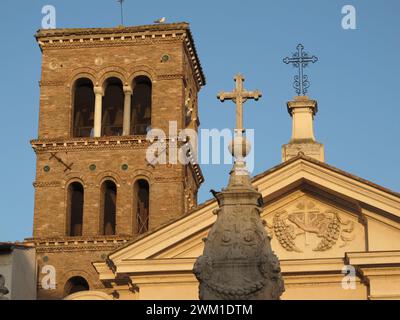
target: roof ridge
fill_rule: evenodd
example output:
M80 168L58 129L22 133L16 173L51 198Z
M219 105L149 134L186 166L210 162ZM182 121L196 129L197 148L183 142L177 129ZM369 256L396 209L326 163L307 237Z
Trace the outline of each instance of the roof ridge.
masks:
M81 34L79 33L85 34L89 32L95 32L102 33L102 32L106 33L111 31L117 33L131 32L148 30L150 31L178 29L189 29L189 22L175 22L173 23L154 24L131 26L103 27L92 27L84 28L86 27L78 28L65 28L45 29L41 29L37 30L36 35L38 37L44 36L72 34L75 33Z

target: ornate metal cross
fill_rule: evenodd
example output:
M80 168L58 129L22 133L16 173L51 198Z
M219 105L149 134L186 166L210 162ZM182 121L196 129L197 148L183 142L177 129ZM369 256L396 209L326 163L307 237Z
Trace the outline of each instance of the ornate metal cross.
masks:
M315 63L319 59L315 56L309 56L308 53L303 51L304 47L301 43L297 47L297 52L293 54L292 58L287 57L283 59L283 62L287 64L292 63L295 68L298 68L298 74L294 78L294 88L296 89L296 93L300 96L304 96L307 92L307 90L310 85L308 78L308 76L303 74L303 68L307 67L309 62Z
M242 74L237 74L234 79L236 83L235 89L231 92L221 92L216 96L222 103L226 100L232 100L236 105L236 129L237 133L242 133L244 128L243 127L243 104L249 99L253 99L257 101L262 96L261 92L257 90L253 91L246 91L243 86L244 78Z

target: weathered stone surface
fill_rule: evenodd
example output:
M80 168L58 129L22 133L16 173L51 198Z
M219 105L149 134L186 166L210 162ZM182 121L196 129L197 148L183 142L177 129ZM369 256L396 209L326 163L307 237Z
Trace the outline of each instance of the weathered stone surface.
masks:
M220 207L213 212L218 216L206 239L203 253L196 261L193 271L199 282L199 299L204 300L238 300L253 299L266 300L279 299L284 290L280 267L278 259L272 251L270 242L263 225L260 215L262 208L262 195L252 187L245 160L251 149L250 142L246 139L243 127L243 104L249 97L257 100L262 96L259 91L247 92L243 90L244 77L240 74L235 77L236 87L233 93L226 93L222 92L217 96L222 102L226 99L232 99L236 105L236 121L235 136L229 146L229 151L235 159L228 186L219 193L212 191Z
M284 290L279 261L271 249L270 240L267 235L260 217L261 207L261 195L251 186L248 174L238 174L245 172L244 164L234 164L228 188L219 193L214 194L219 204L219 208L214 211L218 216L205 241L204 254L197 259L194 268L194 272L200 283L199 290L199 297L203 300L241 300L250 299L265 300L279 299Z
M3 296L9 293L9 291L5 286L5 279L3 275L0 275L0 300L4 299Z
M309 99L307 96L298 96L293 99L295 100L287 102L287 108L289 113L292 118L292 136L289 143L282 146L282 161L284 162L295 157L300 153L313 158L324 163L325 160L323 144L316 141L314 133L313 123L314 117L318 111L318 105L317 101Z

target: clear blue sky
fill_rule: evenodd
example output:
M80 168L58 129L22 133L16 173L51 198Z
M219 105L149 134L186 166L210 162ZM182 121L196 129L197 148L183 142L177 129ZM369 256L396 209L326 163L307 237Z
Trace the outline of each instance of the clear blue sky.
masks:
M234 126L234 106L230 103L220 104L215 97L218 91L233 89L233 76L240 71L246 76L246 88L251 89L258 88L265 94L258 103L248 102L245 111L245 126L255 129L255 175L281 162L281 145L289 141L291 130L291 121L286 109L286 101L293 98L292 80L295 70L282 63L282 58L292 53L299 42L304 44L309 53L317 55L320 61L306 70L312 81L309 96L319 101L319 111L315 123L316 138L325 145L327 163L396 191L400 191L400 125L399 81L400 67L398 60L400 49L400 0L329 0L283 0L277 1L253 0L187 1L182 0L154 1L125 0L125 25L147 24L164 15L170 22L189 21L207 80L199 99L201 124L203 128L225 128ZM0 161L3 181L0 185L0 240L19 240L31 236L33 219L35 158L28 140L37 137L40 69L41 60L40 51L32 35L40 28L42 17L41 8L48 3L57 8L57 27L111 27L119 25L119 7L115 0L32 0L26 1L2 0L0 14L1 45L0 56L0 77L2 123L0 127L2 142ZM199 201L209 199L209 188L220 189L227 181L230 165L207 165L202 167L206 180L199 194ZM347 4L354 5L357 11L357 30L343 30L341 26L341 8Z

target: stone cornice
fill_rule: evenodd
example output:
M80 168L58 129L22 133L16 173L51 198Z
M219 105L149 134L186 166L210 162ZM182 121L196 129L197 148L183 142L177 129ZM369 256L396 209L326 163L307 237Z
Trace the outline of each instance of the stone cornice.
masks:
M190 146L187 145L188 149L188 155L190 167L192 170L195 180L197 186L199 187L204 181L204 177L202 173L201 167L199 165L196 161L195 157L191 150Z
M131 46L141 45L145 44L146 45L157 44L161 42L177 43L182 42L183 36L179 38L175 35L176 36L170 39L166 38L157 39L159 38L148 38L144 37L136 38L126 38L122 39L108 38L92 39L80 41L71 40L65 40L61 39L56 41L50 39L49 42L39 43L42 50L61 49L59 48L66 49L89 48L104 47Z
M283 163L253 178L256 182L256 186L260 186L260 191L264 194L264 190L269 189L268 194L272 195L282 189L282 185L288 185L304 179L317 185L323 185L325 189L329 189L337 193L344 195L348 198L352 198L362 203L368 204L374 207L390 213L400 218L400 201L399 194L386 189L360 178L356 177L338 169L336 169L321 162L305 156L299 156Z
M356 266L360 266L369 268L373 268L381 266L387 266L385 267L395 266L400 267L400 251L374 251L372 252L352 252L346 253L346 262L352 265Z
M253 177L253 181L262 181L263 178L274 174L274 172L280 171L283 167L287 167L301 159L304 162L309 162L316 165L348 178L355 180L358 182L365 184L384 192L384 193L388 193L393 195L398 198L400 198L400 193L394 191L386 188L367 180L332 166L328 164L307 156L300 152L296 157L292 158L289 160L267 170Z
M93 264L96 270L99 274L102 280L112 280L119 274L135 275L136 280L142 275L146 277L163 275L168 274L189 274L194 276L192 271L196 258L191 258L156 259L130 259L116 262L116 270L111 271L106 262L97 262ZM330 275L334 276L340 275L339 280L343 278L342 271L344 263L343 258L334 258L330 259L310 259L288 260L281 260L281 269L285 277L314 276L315 273ZM291 282L299 282L299 279L296 280L292 279Z
M182 74L162 74L157 76L157 80L171 80L182 79L184 78Z
M111 137L89 138L63 138L41 139L31 140L31 145L36 154L50 152L59 151L57 152L80 150L98 150L105 149L103 150L118 149L144 149L149 147L151 143L146 138L146 136L109 136ZM205 181L200 166L195 160L194 156L189 148L189 165L195 178L197 186L199 186ZM42 185L33 185L36 187L40 187Z
M33 184L34 188L51 187L61 187L61 185L62 185L60 181L55 181L43 182L39 182L35 181Z
M79 237L68 237L64 237L46 238L38 238L26 239L33 242L38 253L65 251L80 251L84 250L93 251L99 251L103 250L106 251L110 250L114 250L126 243L133 238L129 236L95 236L91 237L87 236Z
M103 46L119 46L157 43L161 41L183 41L190 57L196 80L199 87L205 85L205 78L188 23L173 23L167 24L150 25L130 27L106 28L83 28L57 29L39 30L35 36L42 51L47 49L60 48L79 48Z
M65 86L65 81L39 81L39 85L40 87L49 86Z
M116 137L85 138L63 138L41 139L31 140L31 145L35 152L36 153L55 151L62 151L66 150L69 151L73 150L108 149L122 149L126 148L135 149L143 149L148 147L150 143L146 140L146 136L121 136Z
M189 24L185 22L178 23L174 23L156 24L137 26L123 26L111 28L71 28L49 29L44 29L38 30L36 34L36 38L39 39L50 37L70 36L77 37L87 35L89 36L94 35L127 34L132 33L138 33L142 32L147 34L151 34L163 31L186 30L189 28Z

